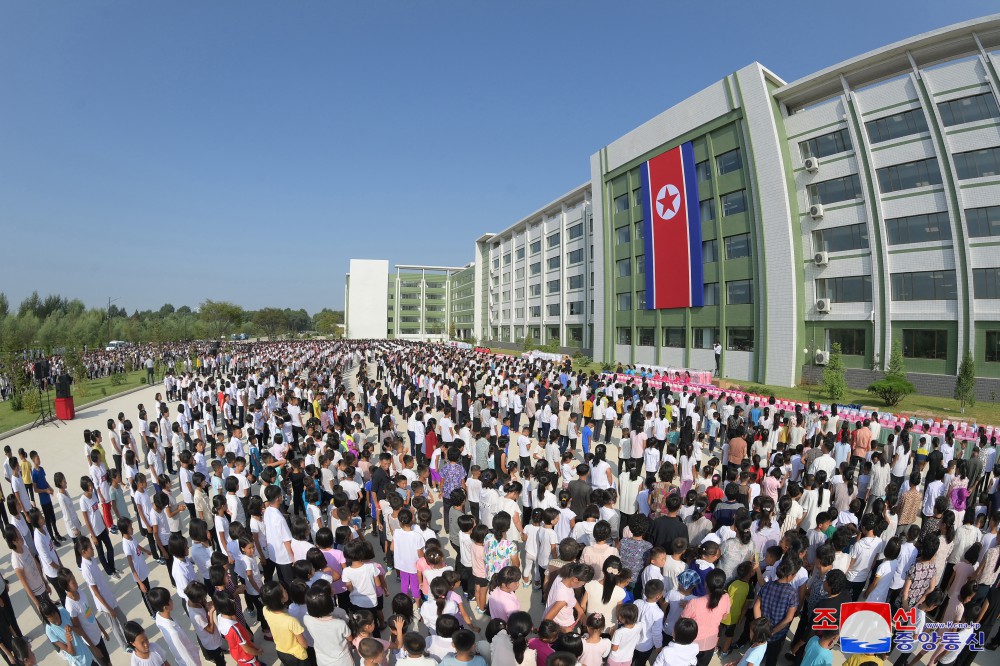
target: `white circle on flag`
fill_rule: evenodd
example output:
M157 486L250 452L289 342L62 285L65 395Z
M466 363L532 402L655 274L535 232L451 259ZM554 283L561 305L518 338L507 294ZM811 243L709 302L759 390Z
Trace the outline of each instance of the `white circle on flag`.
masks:
M681 199L680 192L677 187L672 184L666 184L660 189L656 198L656 206L658 215L665 220L669 220L673 218L679 210Z

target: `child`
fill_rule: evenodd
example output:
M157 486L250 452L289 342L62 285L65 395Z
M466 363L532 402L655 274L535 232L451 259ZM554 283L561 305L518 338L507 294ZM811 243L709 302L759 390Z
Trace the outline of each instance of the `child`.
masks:
M702 580L695 570L686 569L677 576L676 587L670 589L666 596L668 607L664 624L664 642L674 637L676 624L680 622L682 612L686 604L697 596L693 594L694 589ZM697 645L695 651L697 652Z
M736 663L739 666L762 666L768 642L771 636L772 630L770 621L765 616L754 620L750 623L749 630L749 638L751 646L740 660L731 662L726 666L731 666Z
M170 591L162 587L153 587L148 593L150 604L156 613L155 623L167 644L169 650L179 665L200 664L200 657L197 650L185 631L172 619L171 614L173 607Z
M487 598L487 590L489 582L486 578L484 541L489 529L486 525L478 524L470 532L472 566L472 580L474 588L474 593L479 613L485 613Z
M113 512L117 519L130 516L125 499L124 490L121 480L121 476L117 469L112 469L108 471L107 477L110 485L109 492Z
M644 588L649 581L654 580L663 581L663 569L666 562L666 553L665 549L656 547L649 551L649 564L643 570L640 576L640 585Z
M396 661L397 666L437 666L437 661L434 659L425 655L425 640L419 633L411 631L406 633L403 637L402 648L407 656Z
M606 623L604 616L597 613L591 613L586 620L585 627L587 634L583 642L583 652L579 660L580 666L602 666L611 651L611 641L603 635Z
M399 520L400 528L393 533L393 541L390 547L394 554L395 565L400 574L401 591L408 593L412 598L417 598L420 593L416 567L417 560L424 556L424 546L425 540L422 534L412 529L413 515L409 509L404 509L399 512Z
M737 566L736 577L729 585L727 589L731 604L729 613L725 615L721 621L723 631L719 657L724 658L729 656L732 639L738 626L753 606L746 603L750 593L750 581L754 574L753 562L743 561Z
M308 660L308 644L304 628L300 622L288 613L289 598L284 586L275 580L264 584L261 596L264 606L263 617L267 619L268 624L271 628L277 654L282 663L299 664Z
M132 649L131 666L162 666L169 663L166 654L161 647L150 642L141 625L133 620L125 623L124 630L126 645Z
M444 578L438 577L431 583L428 601L420 605L420 614L421 618L431 634L435 631L438 617L446 614L455 616L459 611L459 606L448 598L450 587Z
M650 580L643 589L644 598L636 601L635 605L638 609L639 615L645 630L635 649L634 666L646 666L652 652L662 640L662 629L664 614L660 606L660 602L663 597L663 583L659 580Z
M429 635L425 642L425 650L428 655L437 660L441 660L450 654L454 653L453 644L453 636L460 630L461 626L454 616L444 614L438 617L435 627L435 633Z
M538 572L538 579L534 589L541 589L544 583L547 569L556 550L558 539L557 525L563 516L561 510L549 507L543 511L542 520L543 527L538 530L535 537L536 543L535 549Z
M537 630L538 637L530 640L528 643L529 648L535 650L538 663L545 663L549 656L555 652L553 645L562 634L558 626L552 620L542 620Z
M525 561L523 569L524 575L522 583L522 587L527 588L531 586L532 578L535 572L535 567L537 560L538 545L537 534L542 528L542 523L544 515L544 509L536 508L531 511L530 524L524 527Z
M256 556L256 543L245 533L237 539L240 550L239 559L235 567L238 575L242 578L246 589L245 598L247 609L253 611L260 620L265 639L271 641L272 637L263 609L263 604L260 597L263 586L263 581L260 570L259 562Z
M65 592L64 607L72 620L74 630L81 634L95 657L102 666L111 666L111 658L105 642L108 637L107 631L97 620L89 602L81 596L78 584L73 574L69 569L62 567L58 571L57 581L59 585Z
M631 666L636 646L642 637L643 627L637 626L638 616L638 609L634 603L621 605L618 611L618 626L613 631L611 642L611 653L608 659L608 666Z
M346 585L349 595L350 604L355 608L369 610L373 613L377 606L377 586L380 582L383 590L385 587L384 581L374 563L366 562L366 542L357 539L347 544L344 549L344 555L349 566L343 569L341 581Z
M802 666L832 666L833 662L833 654L831 648L836 642L840 631L835 629L823 631L811 638L807 644L803 658Z
M460 514L457 521L459 531L458 538L458 556L456 560L456 571L462 580L462 587L467 597L474 593L472 586L472 572L473 566L471 533L475 525L475 519L470 514ZM453 495L458 491L453 491Z
M471 631L464 629L460 629L453 634L452 641L454 648L454 655L444 657L438 666L487 666L487 663L483 657L475 653L476 645L475 635Z
M216 611L218 615L219 630L225 639L229 647L230 656L239 664L243 666L255 666L260 663L257 658L263 651L254 644L252 634L238 618L235 597L223 589L214 594L213 599Z
M468 494L469 508L469 513L473 516L479 517L480 513L480 502L482 489L483 485L480 479L481 469L478 465L473 465L470 470L471 478L466 478L466 486Z
M361 639L358 643L357 648L358 652L361 657L361 666L386 666L387 662L384 658L386 651L386 647L379 641L369 637Z
M211 607L211 600L204 585L198 582L191 582L184 591L187 598L187 613L194 629L204 658L217 666L225 666L225 659L223 651L223 639L217 623L215 610ZM185 451L181 454L190 452Z
M149 570L144 556L150 554L133 538L133 522L127 517L121 517L118 521L118 530L122 537L122 546L126 561L139 590L147 610L152 618L154 612L148 601L149 580Z
M682 618L676 621L674 637L661 651L652 666L695 666L698 662L699 647L695 642L698 632L698 626L695 620L688 618ZM668 641L665 636L664 641Z

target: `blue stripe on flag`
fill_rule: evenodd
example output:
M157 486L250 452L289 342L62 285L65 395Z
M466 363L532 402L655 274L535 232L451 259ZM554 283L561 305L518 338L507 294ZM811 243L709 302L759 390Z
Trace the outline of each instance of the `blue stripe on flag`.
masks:
M704 282L700 207L694 151L692 142L686 142L681 148L686 192L685 196L688 227L690 266L690 307L702 307L704 303Z
M643 197L643 222L645 255L644 253L646 296L645 306L647 310L654 310L656 306L655 275L655 246L653 236L653 204L652 199L653 195L650 189L649 162L644 162L641 166L641 178Z

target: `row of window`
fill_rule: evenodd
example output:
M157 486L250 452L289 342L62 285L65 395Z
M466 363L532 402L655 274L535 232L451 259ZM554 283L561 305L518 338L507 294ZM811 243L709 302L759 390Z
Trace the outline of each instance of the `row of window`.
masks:
M723 217L740 214L747 210L747 197L746 190L739 190L719 196ZM635 230L634 234L628 225L617 228L615 234L615 245L622 245L630 243L634 237L636 242L644 241L640 222L635 222ZM714 221L716 217L715 199L700 200L700 221L707 222Z
M894 245L938 241L948 241L952 239L950 222L947 212L935 212L887 219L885 223L889 244ZM865 222L825 229L814 232L814 248L834 252L864 249L869 247L868 229ZM969 237L981 237L1000 236L1000 206L965 209Z
M935 157L876 169L880 190L883 194L925 186L940 184L942 179L938 163ZM1000 175L1000 147L993 147L953 154L957 177L962 180ZM858 173L810 184L807 189L810 204L829 204L862 198L862 189Z
M942 360L947 359L948 347L948 330L902 329L902 355L907 358ZM828 329L827 334L830 350L834 344L839 345L842 354L854 356L865 356L867 352L867 341L865 329ZM1000 361L997 344L998 340L994 339L991 354L990 335L1000 336L1000 331L987 332L987 340L986 361Z
M743 169L741 153L739 147L718 155L715 159L717 172L720 176ZM641 189L637 189L632 192L631 198L627 192L615 197L613 201L615 212L619 213L627 211L631 205L641 206ZM713 173L709 159L696 164L696 173L699 181L707 181L712 179Z
M726 348L731 351L753 351L755 337L753 328L739 327L728 327L727 332L727 341ZM707 327L692 328L692 349L711 349L713 345L719 338L719 328ZM676 327L663 327L660 333L660 347L686 348L686 332L684 328ZM651 347L656 346L656 327L635 327L635 334L636 345L642 347ZM631 345L633 340L633 329L629 327L617 327L616 332L617 345Z
M938 109L941 116L942 124L946 127L1000 117L1000 109L992 92L938 103ZM874 144L928 131L925 115L921 109L912 109L864 123L870 142ZM847 128L842 128L826 134L810 138L799 143L800 152L803 158L814 157L820 158L851 150L853 146Z
M740 305L753 303L753 280L734 280L726 282L726 305ZM703 290L704 306L716 306L721 305L720 298L720 286L718 282L704 284ZM633 304L632 292L618 292L616 296L617 311L631 311ZM635 310L644 310L646 307L645 290L637 290L635 300Z
M891 296L894 301L947 300L956 298L956 276L954 270L938 270L891 274ZM872 301L872 281L869 275L819 279L815 280L817 297L843 303ZM1000 268L982 268L973 270L973 285L975 298L984 299L1000 299Z

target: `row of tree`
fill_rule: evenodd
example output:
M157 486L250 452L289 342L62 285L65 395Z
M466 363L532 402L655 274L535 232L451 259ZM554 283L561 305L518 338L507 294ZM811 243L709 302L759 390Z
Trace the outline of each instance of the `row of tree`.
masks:
M231 302L207 300L194 309L188 306L175 307L167 303L157 310L136 310L130 315L122 308L113 304L107 308L88 308L78 299L67 299L59 295L50 295L43 298L36 292L22 301L16 309L11 308L6 295L0 291L0 350L17 351L32 348L50 349L63 347L75 348L104 346L109 340L122 340L134 343L173 342L194 339L215 339L236 334L273 337L310 332L326 335L341 335L344 312L326 309L311 315L304 309L294 310L269 307L258 310L247 310Z

